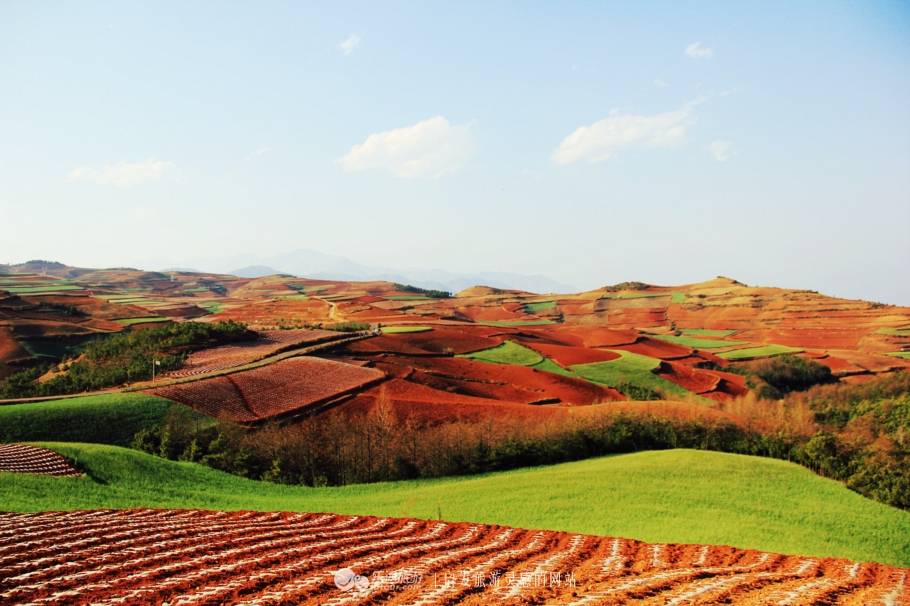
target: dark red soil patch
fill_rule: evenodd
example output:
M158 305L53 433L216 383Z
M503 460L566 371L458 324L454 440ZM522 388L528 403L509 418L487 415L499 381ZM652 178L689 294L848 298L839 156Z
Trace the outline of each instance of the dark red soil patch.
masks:
M312 357L297 357L251 370L203 380L151 389L149 393L182 403L211 416L238 422L253 422L297 412L359 389L383 379L383 372L374 369L350 365L331 360Z
M619 358L619 354L611 351L584 347L546 344L521 339L522 344L553 360L564 367L575 365L607 361Z
M613 348L661 359L680 359L688 357L693 353L692 349L687 347L647 337L641 337L634 344L616 346Z
M694 393L699 394L711 391L717 389L721 381L720 377L711 373L703 371L687 365L674 362L662 361L657 371L658 375Z

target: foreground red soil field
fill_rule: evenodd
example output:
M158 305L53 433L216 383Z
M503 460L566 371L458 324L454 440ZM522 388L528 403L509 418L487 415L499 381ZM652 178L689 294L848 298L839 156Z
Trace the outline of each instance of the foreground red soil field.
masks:
M176 510L130 510L0 515L0 602L7 604L149 604L192 605L230 603L267 604L489 604L493 603L602 604L905 604L910 593L910 571L876 564L781 555L720 546L648 544L630 540L485 525L402 519L310 514Z

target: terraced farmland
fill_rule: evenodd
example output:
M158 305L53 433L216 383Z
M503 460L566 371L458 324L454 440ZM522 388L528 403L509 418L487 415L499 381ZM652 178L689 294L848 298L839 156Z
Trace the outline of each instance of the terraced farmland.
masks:
M584 605L597 603L702 604L723 602L750 603L901 604L910 593L909 571L877 564L794 556L708 545L649 544L633 540L475 524L397 518L304 513L271 513L141 509L29 514L0 514L0 601L9 604L150 604L194 605L238 602L260 605L299 604L430 604L550 603Z
M227 375L150 389L149 393L181 403L214 417L242 423L250 423L298 412L365 387L382 379L385 375L377 370L320 358L303 356L284 360L265 366Z
M299 329L293 330L262 331L259 338L253 341L224 345L197 351L190 354L181 368L171 372L166 376L177 377L186 377L202 374L251 363L261 359L288 349L330 341L343 338L343 334L334 331Z

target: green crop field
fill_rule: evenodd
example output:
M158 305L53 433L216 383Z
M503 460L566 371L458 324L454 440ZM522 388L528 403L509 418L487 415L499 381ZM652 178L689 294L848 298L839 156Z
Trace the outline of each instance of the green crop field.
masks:
M892 352L888 353L888 355L903 359L910 359L910 351L899 351L897 352Z
M525 303L524 306L525 310L529 313L535 314L548 311L552 311L556 306L556 301L541 301L539 302L535 302Z
M685 303L687 296L685 293L679 292L673 292L671 295L671 303L678 304Z
M655 338L668 342L696 349L712 349L737 346L744 346L749 344L748 342L738 341L724 341L713 339L708 339L689 336L661 335L651 335Z
M206 310L213 314L220 313L223 309L223 303L216 301L205 301L196 305L201 308Z
M160 316L150 316L148 317L143 317L125 318L114 320L118 323L124 326L130 326L138 324L160 322L166 322L171 321L171 318Z
M158 397L137 393L113 393L97 396L87 396L31 403L15 404L0 406L0 442L59 440L121 445L128 446L139 429L154 427L160 424L169 411L178 409L200 422L211 422L208 418L191 412L189 408Z
M510 320L488 321L477 322L477 324L481 325L497 327L509 327L532 326L554 324L553 320L545 319L537 319L533 320Z
M681 331L684 335L694 336L713 337L723 338L731 335L737 331L734 329L715 329L693 328L681 329Z
M652 390L659 390L668 396L675 395L684 396L692 394L683 388L653 373L660 363L658 359L630 352L619 350L614 351L622 357L615 360L576 365L569 367L578 375L590 381L614 387L626 384Z
M729 360L737 360L776 356L791 353L801 353L803 349L782 345L771 344L763 346L752 347L724 352L716 354L720 357Z
M75 460L89 475L77 479L1 473L2 510L25 511L134 507L325 511L346 514L403 516L497 524L635 538L652 542L709 543L821 557L830 556L910 566L910 513L872 501L794 464L762 458L691 450L651 451L477 476L319 488L285 486L239 478L192 463L173 462L136 451L104 445L50 443L46 445Z
M61 285L49 284L51 285L35 286L5 287L2 289L14 294L54 294L60 292L79 290L83 290L83 287L77 285L67 284L59 284Z
M552 360L548 358L543 358L542 361L536 364L532 365L532 367L538 370L575 378L582 378L570 370L562 367Z
M402 325L397 326L383 326L382 329L383 334L393 334L410 333L427 332L432 330L432 327L428 326Z
M538 353L530 349L512 341L506 341L500 345L492 348L457 356L469 358L481 361L503 364L513 364L527 366L531 366L541 363L544 358Z

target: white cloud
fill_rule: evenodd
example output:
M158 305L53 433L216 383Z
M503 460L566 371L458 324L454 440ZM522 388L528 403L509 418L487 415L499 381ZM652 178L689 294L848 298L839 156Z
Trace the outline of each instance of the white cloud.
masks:
M704 45L700 42L693 42L686 47L684 52L689 57L695 59L707 59L712 57L714 53L713 49Z
M733 142L722 140L715 140L709 144L708 149L715 159L720 162L725 162L731 158L733 154Z
M100 185L113 186L126 188L148 182L159 180L166 171L174 167L173 163L152 158L146 161L130 163L125 161L96 168L83 166L73 169L67 176L67 180L73 182L88 182Z
M661 79L654 79L652 84L656 87L661 88L665 88L671 86L667 82Z
M412 126L371 134L362 143L355 145L338 161L345 171L354 172L372 169L384 169L402 178L435 178L454 171L463 165L474 149L469 125L451 125L447 119L440 115L420 122Z
M244 158L247 162L263 156L267 154L271 151L270 147L264 146L266 147L261 147L246 155Z
M350 36L340 43L338 45L339 50L341 51L343 55L347 56L353 53L358 47L361 41L360 37L356 34L351 34Z
M687 104L679 110L651 115L622 114L615 109L605 118L587 126L581 126L565 138L552 154L552 161L558 165L566 165L581 161L592 163L602 162L608 159L621 149L637 147L671 147L683 141L688 128L694 123L693 109L698 101Z

